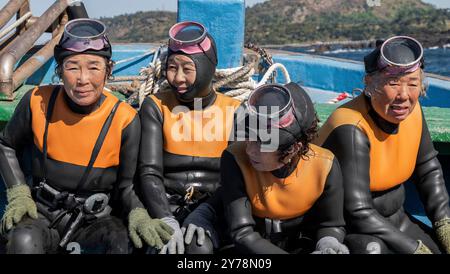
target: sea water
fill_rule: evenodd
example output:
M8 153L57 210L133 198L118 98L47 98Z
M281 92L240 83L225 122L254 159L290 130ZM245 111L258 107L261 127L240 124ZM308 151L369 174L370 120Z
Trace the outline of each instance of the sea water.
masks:
M425 65L425 72L431 73L444 76L450 77L450 45L447 45L442 48L434 47L425 49L424 53ZM344 59L348 59L358 61L363 61L364 56L368 54L372 49L338 49L329 51L319 52L302 48L289 48L290 51L321 55L331 57L335 57Z

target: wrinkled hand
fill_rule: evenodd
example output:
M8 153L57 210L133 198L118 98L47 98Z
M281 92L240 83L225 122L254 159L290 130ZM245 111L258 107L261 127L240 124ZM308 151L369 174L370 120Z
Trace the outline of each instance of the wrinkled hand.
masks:
M440 244L443 246L447 254L450 254L450 218L447 217L435 223L434 227L435 227L436 234Z
M36 220L38 217L37 208L35 203L31 196L31 192L28 186L24 184L21 184L7 189L7 199L8 203L2 220L0 232L3 235L7 233L14 225L20 222L25 214L29 214L27 215Z
M142 248L143 244L141 240L142 238L150 247L155 247L159 249L163 247L163 245L169 241L173 232L173 229L165 223L159 219L152 219L148 214L147 210L140 208L134 208L129 214L129 223L128 228L130 237L133 243L136 248Z
M349 254L349 250L348 249L345 245L340 243L335 237L327 236L322 238L318 241L316 245L316 250L311 254Z
M206 232L204 228L196 226L195 224L191 223L190 223L187 228L182 226L181 230L184 236L184 241L186 245L192 244L191 243L194 235L197 234L197 243L200 247L204 244L205 238L205 234L212 238L211 233L208 229Z
M163 246L163 247L160 252L160 254L184 254L185 249L183 239L183 234L181 230L178 222L175 218L171 217L163 217L165 218L160 219L172 228L174 232L171 238L167 244Z
M433 254L429 248L424 244L423 243L421 240L418 240L418 245L416 249L413 254Z

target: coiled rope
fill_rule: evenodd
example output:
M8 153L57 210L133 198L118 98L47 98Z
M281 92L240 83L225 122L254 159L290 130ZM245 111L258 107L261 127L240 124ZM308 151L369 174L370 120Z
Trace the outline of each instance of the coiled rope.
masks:
M281 70L287 83L290 82L290 76L285 66L279 63L274 63L270 55L263 49L259 48L252 44L247 44L246 47L256 51L268 67L264 75L259 82L254 80L253 77L257 63L257 59L248 62L243 66L225 69L217 69L213 81L213 89L221 92L225 95L241 101L245 101L253 90L259 86L275 79L277 69ZM155 52L152 60L147 67L141 68L139 75L132 78L135 80L140 80L141 83L138 90L134 92L128 97L127 102L131 104L137 101L141 105L145 97L171 88L170 87L163 73L163 64L165 64L167 56L167 46L162 45Z

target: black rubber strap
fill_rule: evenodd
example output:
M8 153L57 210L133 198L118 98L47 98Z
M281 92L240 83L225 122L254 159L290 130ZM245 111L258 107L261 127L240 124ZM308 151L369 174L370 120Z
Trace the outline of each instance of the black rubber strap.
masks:
M41 162L41 167L43 178L42 177L43 182L46 182L47 178L46 177L46 169L45 165L47 157L47 142L48 128L49 124L53 111L57 96L59 92L60 86L55 86L52 92L51 96L49 100L46 116L46 121L44 134L43 139L43 156Z
M119 105L122 101L118 100L112 109L104 124L98 137L93 150L91 156L89 163L83 175L78 184L75 192L78 192L85 184L89 174L99 153L106 136L111 125L117 109Z
M83 187L85 183L101 148L105 138L111 125L117 109L121 102L122 101L118 100L112 109L110 113L102 127L101 131L94 146L88 165L85 170L80 180L77 185L75 192L77 192ZM45 182L47 181L45 164L47 159L47 139L49 122L51 118L55 103L58 92L60 87L58 85L53 91L50 98L47 111L46 118L46 122L43 141L42 171L43 177L42 181Z

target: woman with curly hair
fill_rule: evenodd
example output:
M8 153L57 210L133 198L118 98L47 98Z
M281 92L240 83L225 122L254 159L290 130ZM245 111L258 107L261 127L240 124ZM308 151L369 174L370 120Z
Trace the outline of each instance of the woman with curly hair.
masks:
M221 177L225 215L231 235L237 251L243 253L325 253L329 254L348 253L347 247L342 244L345 234L344 230L342 177L338 162L330 151L310 144L316 133L318 120L311 100L304 90L294 83L283 85L271 84L262 86L253 91L248 100L245 124L246 141L232 143L222 155L221 164Z

